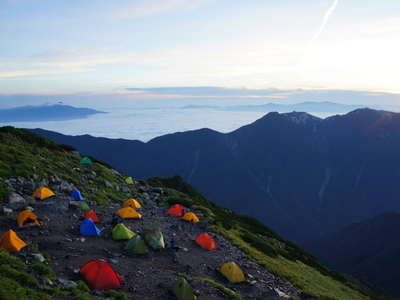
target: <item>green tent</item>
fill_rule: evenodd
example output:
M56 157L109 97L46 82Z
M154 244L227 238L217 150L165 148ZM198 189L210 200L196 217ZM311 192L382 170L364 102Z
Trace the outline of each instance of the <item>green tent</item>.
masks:
M144 241L140 235L134 235L127 243L124 248L128 253L135 254L140 254L138 255L146 254L148 253L148 249Z
M125 180L126 183L129 184L134 184L134 181L132 177L127 177Z
M128 240L132 238L135 234L135 233L128 228L122 223L118 223L112 230L112 238L115 240Z
M194 296L193 290L189 283L188 283L186 279L182 278L177 280L176 280L172 287L172 291L175 296L176 296L178 300L196 300L197 298L195 294Z
M160 229L149 229L144 231L144 237L147 243L151 248L156 249L161 249L165 248L165 244L164 240L163 235Z
M90 208L87 202L86 201L82 201L81 204L82 209L85 211L91 210L90 209Z
M93 163L91 159L89 157L86 156L84 157L80 160L81 165L82 164L89 165Z

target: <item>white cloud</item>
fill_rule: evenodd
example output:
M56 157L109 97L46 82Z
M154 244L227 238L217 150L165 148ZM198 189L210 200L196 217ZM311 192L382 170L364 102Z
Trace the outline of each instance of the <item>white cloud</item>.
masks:
M179 11L190 10L196 8L201 5L211 0L140 0L129 6L125 7L123 10L119 10L117 13L113 13L114 16L122 18L139 18L151 16Z

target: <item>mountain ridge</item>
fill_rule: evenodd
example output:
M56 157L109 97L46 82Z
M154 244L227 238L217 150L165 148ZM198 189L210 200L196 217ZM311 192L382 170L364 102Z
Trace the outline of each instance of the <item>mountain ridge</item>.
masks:
M0 295L6 299L16 291L20 300L69 299L77 298L82 299L130 299L130 295L144 299L174 299L167 288L176 277L183 276L180 272L185 272L190 283L198 289L199 299L225 299L226 295L240 300L242 296L256 295L255 299L276 299L292 295L296 299L335 299L339 300L372 299L387 299L385 295L378 296L374 291L352 279L329 270L300 248L282 238L253 218L238 215L227 209L211 203L179 177L167 178L152 178L145 181L137 181L132 185L127 184L124 175L92 158L94 164L86 166L80 164L81 155L69 146L59 145L25 130L3 127L0 131L0 205L7 208L7 214L0 216L2 227L15 229L22 238L31 245L19 255L9 255L0 250ZM150 224L161 226L167 239L175 235L176 242L188 249L172 256L179 262L171 259L170 250L151 252L150 257L133 257L121 252L121 245L111 239L111 229L114 223L111 217L127 197L134 197L142 203L143 220L122 221L137 233ZM102 293L90 291L73 268L94 257L106 257L115 269L126 276L126 283L121 290ZM229 284L210 268L186 268L184 261L185 256L192 263L196 262L212 266L229 257L236 259L249 274L251 282L237 285ZM83 213L79 202L71 201L69 193L72 188L79 188L89 205L96 210L101 220L99 225L104 229L101 237L79 237L79 215ZM13 225L18 211L8 208L11 204L25 210L25 205L30 205L45 224L42 228L30 228L22 230ZM220 244L221 251L207 253L195 246L187 236L205 231L211 232ZM183 205L200 216L202 220L200 224L186 223L165 213L168 206L177 203ZM31 199L31 191L39 186L48 186L56 192L55 198L40 200ZM38 254L43 253L44 263L32 264L31 252ZM297 292L283 281L293 283L302 293ZM196 255L195 261L190 255Z
M25 106L21 106L12 108L0 109L0 118L1 122L5 123L10 122L30 122L53 121L61 121L78 119L85 118L91 115L105 113L105 112L92 109L88 108L75 107L61 104L55 104L53 105Z
M116 140L92 138L88 141L79 137L71 137L39 130L34 131L60 143L73 145L84 153L92 154L131 175L141 178L179 175L200 190L212 201L241 213L254 216L288 238L298 242L305 241L316 235L321 235L383 211L400 208L395 196L400 192L397 182L399 176L395 162L399 160L394 149L400 148L400 114L368 109L359 109L344 115L321 119L306 113L269 113L252 123L226 134L207 129L164 135L146 143L135 141L120 143ZM383 194L387 199L383 204L374 200ZM389 180L384 181L381 175L383 171ZM239 205L246 198L246 207Z

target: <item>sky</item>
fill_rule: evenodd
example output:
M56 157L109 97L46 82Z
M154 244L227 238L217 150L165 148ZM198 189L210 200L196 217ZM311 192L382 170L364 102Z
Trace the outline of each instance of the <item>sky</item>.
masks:
M117 1L101 0L0 0L0 95L21 94L38 94L43 95L79 93L108 94L136 94L137 90L157 87L214 86L253 89L321 89L400 93L399 77L400 63L400 0L278 0L121 0Z

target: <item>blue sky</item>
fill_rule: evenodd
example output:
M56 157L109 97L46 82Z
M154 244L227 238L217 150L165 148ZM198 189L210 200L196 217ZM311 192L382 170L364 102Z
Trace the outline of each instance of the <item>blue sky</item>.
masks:
M241 87L261 89L275 88L286 89L337 89L400 92L398 83L400 64L400 1L390 0L381 1L371 0L334 1L328 0L234 0L121 0L117 1L101 0L0 0L0 94L52 94L85 92L96 93L128 93L127 88L140 88L178 86L206 86Z

